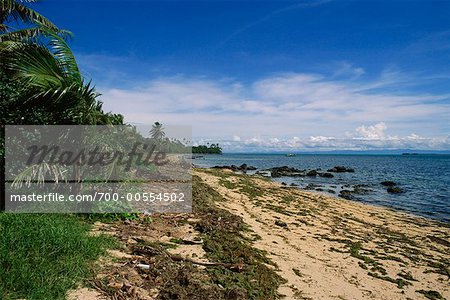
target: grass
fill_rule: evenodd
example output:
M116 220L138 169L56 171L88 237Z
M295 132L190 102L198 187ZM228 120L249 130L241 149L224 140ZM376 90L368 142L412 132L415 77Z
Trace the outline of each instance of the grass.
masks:
M90 225L73 215L51 214L10 214L0 213L0 299L10 299L25 298L29 300L38 299L64 299L68 290L74 288L84 279L91 274L92 264L100 255L104 254L106 249L115 245L111 237L89 235Z

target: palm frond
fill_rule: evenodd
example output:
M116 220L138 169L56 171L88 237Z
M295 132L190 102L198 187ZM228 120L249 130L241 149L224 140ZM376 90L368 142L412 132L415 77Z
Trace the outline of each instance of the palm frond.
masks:
M46 27L58 33L59 28L53 23L42 15L21 3L32 3L38 1L30 0L25 1L7 0L1 0L1 4L0 23L3 24L9 21L23 22L29 24L42 24Z
M77 63L74 55L64 38L47 28L41 26L41 29L45 36L49 39L48 43L51 50L56 59L65 71L66 75L76 81L82 81L82 76Z
M39 44L13 41L7 41L0 44L0 53L2 53L2 59L1 63L4 68L14 71L14 77L25 82L30 86L44 89L50 86L61 86L66 77L59 63L54 57L52 53L44 46Z
M46 34L49 30L43 30L42 25L38 27L28 28L12 31L8 31L8 27L4 24L0 24L0 32L5 32L0 35L0 43L6 41L16 41L33 40L39 37L45 38ZM61 36L64 40L66 40L73 36L72 32L65 30L60 30L57 35ZM1 29L4 28L4 30Z
M36 183L40 185L43 185L46 179L51 178L57 183L60 181L66 181L67 168L60 166L62 165L50 164L44 162L39 164L33 165L25 169L18 175L14 179L12 186L14 188L21 188L24 184L26 187L30 187L32 183Z

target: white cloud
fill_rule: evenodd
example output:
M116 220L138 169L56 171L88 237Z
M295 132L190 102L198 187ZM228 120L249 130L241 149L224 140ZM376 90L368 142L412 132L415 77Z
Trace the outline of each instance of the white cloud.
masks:
M196 144L204 144L207 142L219 142L226 151L248 152L255 151L259 152L264 151L268 152L273 151L298 151L331 150L382 150L405 149L436 150L450 150L450 137L434 138L429 138L423 137L413 134L403 137L393 136L386 136L380 139L363 139L355 137L351 138L345 137L341 138L333 137L322 137L320 136L305 138L294 137L290 138L264 137L258 136L251 137L237 141L222 139L219 137L199 140Z
M319 136L311 136L310 139L311 142L326 142L331 140L335 140L337 138L333 137Z
M362 84L332 80L313 74L292 73L271 76L247 84L232 80L214 80L202 78L187 78L183 76L156 79L139 83L130 89L110 88L99 88L102 93L105 109L124 114L128 122L151 124L156 121L168 124L193 125L193 136L221 139L232 145L239 143L249 146L260 147L322 147L326 148L365 147L407 147L450 148L447 137L450 131L448 120L450 113L449 95L415 93L411 95L382 92L380 88L391 83L384 77L378 82L374 81ZM387 135L387 127L388 123L391 136ZM227 142L226 136L233 137ZM377 93L372 89L377 86Z
M379 140L384 139L385 135L385 131L387 128L386 124L383 122L381 122L374 125L366 127L364 125L357 128L356 131L360 134L363 139L374 140Z

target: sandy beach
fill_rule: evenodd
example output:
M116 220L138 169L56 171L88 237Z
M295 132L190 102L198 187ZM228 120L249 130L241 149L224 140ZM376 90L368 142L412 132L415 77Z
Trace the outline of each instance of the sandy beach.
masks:
M228 200L220 204L226 209L241 216L262 239L255 242L255 247L265 250L269 253L269 257L278 265L280 275L289 281L280 287L280 292L291 299L426 299L425 295L417 291L437 291L447 300L450 296L448 267L450 258L450 228L433 221L383 208L286 187L268 180L252 177L249 183L264 192L260 196L256 191L247 193L242 191L242 177L226 172L197 170L196 174Z
M276 275L272 275L270 283L256 283L264 273L252 275L247 280L256 284L256 288L261 294L252 298L261 299L450 299L449 271L450 251L450 227L445 224L388 209L327 196L282 185L261 177L236 174L228 170L196 169L194 173L194 210L193 214L167 215L154 215L151 224L141 220L107 224L96 223L96 232L113 235L123 242L124 248L110 252L113 259L104 259L102 270L94 281L97 291L82 289L71 293L70 299L144 299L168 299L175 294L181 299L248 299L248 295L221 293L226 287L211 278L211 268L230 269L232 279L253 264L226 264L210 250L214 248L208 241L212 233L204 228L222 223L221 231L242 221L246 229L242 235L249 240L248 250L264 253L269 261L260 264ZM217 216L211 209L201 210L196 202L200 197L217 197L214 209L230 213ZM180 287L178 283L180 270L190 271L187 284ZM220 249L227 253L226 246L241 234L231 231L232 238L225 237ZM150 272L136 266L140 263L149 266ZM173 281L170 286L160 284L163 279ZM165 247L163 252L154 247L156 242ZM241 255L242 250L232 250Z

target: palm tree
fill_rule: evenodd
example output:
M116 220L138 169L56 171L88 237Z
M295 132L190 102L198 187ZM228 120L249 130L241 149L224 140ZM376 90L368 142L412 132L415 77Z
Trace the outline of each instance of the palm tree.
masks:
M162 124L158 122L155 122L150 131L151 137L153 139L156 141L160 142L164 139L165 135L164 128Z
M27 87L26 91L18 105L23 107L44 106L56 113L61 111L65 113L61 118L61 123L68 124L108 124L120 121L119 116L105 114L102 110L102 103L96 99L100 94L96 92L90 81L86 83L80 71L74 56L64 38L46 28L41 27L47 41L38 40L30 41L7 40L0 43L0 68L23 86Z
M99 94L95 90L90 81L86 82L82 76L74 56L65 39L68 32L59 29L50 21L24 4L36 2L36 0L17 1L13 0L0 0L0 91L5 82L8 84L12 82L21 89L19 93L11 93L11 87L6 92L6 97L2 97L2 110L7 115L11 112L21 112L25 114L25 123L32 124L123 124L123 116L117 114L103 113L102 104L98 99ZM44 173L54 174L57 181L61 175L57 166L37 165L23 174L26 178L37 177L42 178ZM32 25L24 29L16 30L10 26L15 22L22 28L26 25ZM2 115L2 124L17 123L12 117L5 123ZM28 112L33 112L32 122L30 122ZM0 146L3 147L3 127ZM3 162L3 152L0 150L1 157ZM74 172L80 172L75 167ZM80 178L79 173L76 178Z
M56 33L65 34L71 34L67 31L61 30L52 22L37 12L28 7L25 3L31 3L38 2L38 0L24 0L20 1L16 0L0 0L0 41L12 39L18 39L34 37L42 34L41 26ZM23 25L32 26L19 29L12 27L13 24L20 24L20 27L24 27Z

